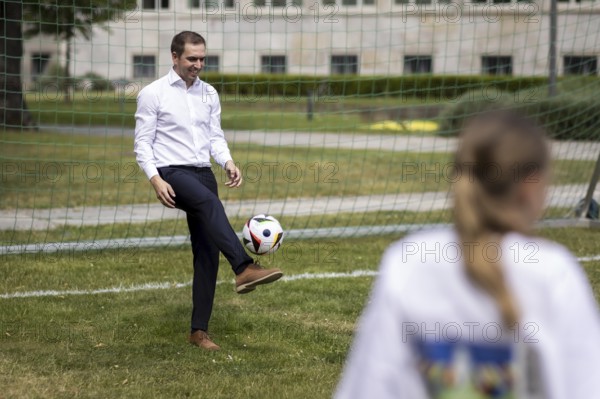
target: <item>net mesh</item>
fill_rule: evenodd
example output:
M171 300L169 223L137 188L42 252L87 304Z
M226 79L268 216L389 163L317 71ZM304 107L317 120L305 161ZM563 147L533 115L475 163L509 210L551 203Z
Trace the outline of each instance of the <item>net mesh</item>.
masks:
M166 74L172 64L169 46L174 33L187 29L199 32L207 39L207 59L202 78L216 87L222 103L222 124L234 158L246 180L240 189L230 190L220 183L220 196L236 231L252 215L265 212L278 218L287 231L297 230L310 237L334 227L328 234L358 234L394 231L393 227L450 222L451 199L447 196L451 177L450 161L461 121L491 103L508 104L538 118L551 134L554 172L545 219L569 216L584 197L599 153L600 105L597 98L600 45L600 8L594 1L558 2L556 95L549 96L550 2L470 2L335 0L312 3L300 0L213 1L191 0L143 0L136 3L70 0L50 2L56 14L40 13L40 1L22 1L21 19L2 21L20 24L24 32L39 28L19 39L24 54L15 61L8 48L13 36L6 32L0 38L5 50L3 81L21 80L25 104L38 130L6 121L0 133L0 235L3 245L83 242L152 237L164 243L187 234L184 214L162 207L132 153L136 93L148 83ZM7 83L2 94L5 105L16 92ZM219 183L227 181L219 167L213 167ZM19 63L18 75L10 72L9 64Z

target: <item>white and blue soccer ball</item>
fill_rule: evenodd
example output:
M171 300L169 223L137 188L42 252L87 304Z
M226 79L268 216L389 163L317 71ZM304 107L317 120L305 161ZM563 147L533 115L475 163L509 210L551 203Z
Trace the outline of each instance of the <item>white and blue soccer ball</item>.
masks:
M243 243L248 250L253 253L259 255L271 254L277 250L281 245L284 234L282 227L276 218L263 214L259 214L249 219L244 225L242 234Z

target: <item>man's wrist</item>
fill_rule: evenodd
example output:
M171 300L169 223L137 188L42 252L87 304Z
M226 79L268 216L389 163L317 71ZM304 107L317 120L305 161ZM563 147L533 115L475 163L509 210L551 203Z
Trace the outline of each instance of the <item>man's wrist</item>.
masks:
M149 179L150 183L154 185L155 184L159 181L160 177L161 176L157 174L155 175L154 175Z

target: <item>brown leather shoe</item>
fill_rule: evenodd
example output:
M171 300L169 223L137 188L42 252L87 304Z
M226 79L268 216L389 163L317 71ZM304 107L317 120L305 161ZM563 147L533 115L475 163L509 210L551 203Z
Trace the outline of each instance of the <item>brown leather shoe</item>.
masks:
M206 332L201 330L198 330L189 336L189 341L190 343L206 350L213 351L217 351L221 348L211 340Z
M239 294L244 294L252 291L259 285L273 282L284 276L280 269L276 268L270 269L266 269L255 263L250 263L242 273L236 276L236 292Z

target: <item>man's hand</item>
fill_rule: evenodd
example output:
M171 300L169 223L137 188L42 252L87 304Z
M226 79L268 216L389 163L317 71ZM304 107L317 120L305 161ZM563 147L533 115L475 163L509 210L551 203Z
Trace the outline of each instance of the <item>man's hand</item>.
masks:
M164 206L171 208L175 208L175 194L170 184L163 180L159 175L154 175L150 180L151 183L155 190L157 197Z
M224 167L229 181L224 184L230 188L235 188L239 187L242 183L243 179L242 180L242 175L239 169L232 160L228 160Z

